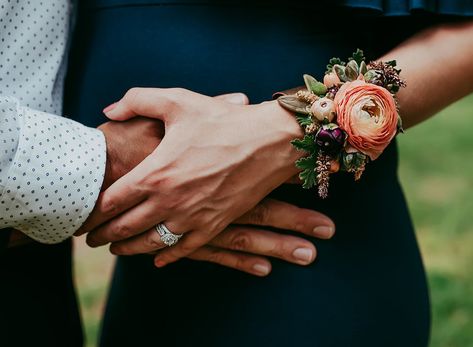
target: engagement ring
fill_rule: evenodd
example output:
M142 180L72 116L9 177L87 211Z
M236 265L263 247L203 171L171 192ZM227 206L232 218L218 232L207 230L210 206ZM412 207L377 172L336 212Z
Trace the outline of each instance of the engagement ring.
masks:
M166 245L170 247L176 244L182 236L182 235L175 234L170 231L165 225L164 223L160 223L155 226L156 231L159 235L162 242Z

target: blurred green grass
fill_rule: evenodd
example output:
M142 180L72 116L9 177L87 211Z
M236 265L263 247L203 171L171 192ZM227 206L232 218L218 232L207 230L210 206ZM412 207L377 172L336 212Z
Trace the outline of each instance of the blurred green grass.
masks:
M473 190L473 94L446 109L430 120L407 131L405 135L399 136L400 158L400 175L409 204L427 269L431 293L433 318L431 347L464 347L473 346L473 253L473 200L471 196ZM103 308L113 261L106 248L98 249L90 249L84 246L84 239L78 239L76 250L76 264L77 282L87 341L87 347L95 347L100 325L100 319Z
M400 157L400 175L409 204L428 273L431 295L433 319L431 343L431 347L460 347L473 346L473 273L471 269L473 262L473 201L472 197L473 189L473 94L446 109L431 119L407 131L405 135L399 137Z

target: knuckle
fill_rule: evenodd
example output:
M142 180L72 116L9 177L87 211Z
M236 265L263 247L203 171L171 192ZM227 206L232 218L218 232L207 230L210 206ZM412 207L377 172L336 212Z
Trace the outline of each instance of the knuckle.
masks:
M248 232L244 231L240 231L235 233L235 235L231 238L230 243L230 248L234 250L242 251L247 250L251 247L252 242L252 238L250 234Z
M250 212L249 219L250 223L253 224L264 224L268 220L270 215L270 211L266 203L262 203L258 205Z
M186 90L182 88L171 88L163 90L162 95L163 97L166 101L168 111L175 111L179 109L179 108L186 96Z
M123 99L123 101L127 103L129 102L133 102L133 100L135 100L142 90L144 88L134 87L132 88L130 88L126 93Z
M126 224L119 224L115 226L114 227L112 232L117 238L122 239L129 237L131 233L131 228Z
M115 199L111 198L104 198L102 201L102 208L103 214L105 214L107 216L111 216L115 215L118 211L118 207L116 202Z
M178 87L174 87L169 89L168 90L170 94L171 95L176 98L179 99L186 96L187 92L187 90L183 88Z
M276 257L286 259L290 258L290 253L289 248L284 241L276 241L272 246L270 250L270 255Z
M159 238L158 239L158 235L153 231L146 236L145 240L146 246L148 246L153 249L158 249L162 247L163 245Z
M196 250L197 247L191 244L182 243L180 246L180 251L181 251L185 254L189 254Z
M249 265L242 256L237 255L234 261L233 266L236 269L242 271L247 271L247 273L250 269Z
M208 261L220 264L224 262L224 254L218 250L214 249L213 249L209 251L208 256Z
M161 181L158 177L160 177L154 172L151 173L147 174L137 178L137 182L136 186L138 186L134 189L139 189L141 193L146 195L149 196L156 192L156 190L159 186L160 192L164 191L162 186Z

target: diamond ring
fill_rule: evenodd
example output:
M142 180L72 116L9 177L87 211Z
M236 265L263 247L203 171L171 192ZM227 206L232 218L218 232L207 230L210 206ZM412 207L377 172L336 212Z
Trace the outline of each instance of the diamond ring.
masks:
M164 223L160 223L155 226L156 231L159 235L162 242L166 245L170 247L176 244L182 236L182 235L175 234L170 231L165 225Z

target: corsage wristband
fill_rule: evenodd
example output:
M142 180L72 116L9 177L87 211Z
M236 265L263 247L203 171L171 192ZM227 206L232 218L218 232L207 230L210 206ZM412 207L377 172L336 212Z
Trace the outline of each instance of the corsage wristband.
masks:
M328 195L328 191L330 174L340 171L352 172L356 180L360 179L367 163L377 159L397 134L403 130L394 95L407 84L399 75L401 70L396 68L396 61L383 62L375 61L366 64L363 52L359 48L346 63L338 58L332 58L329 62L322 84L310 75L304 75L306 90L300 90L292 95L283 95L278 98L280 105L289 110L295 112L298 121L306 135L301 139L296 139L291 142L297 149L305 151L309 154L296 162L296 166L302 170L299 175L304 187L308 189L318 185L318 195L325 199Z

